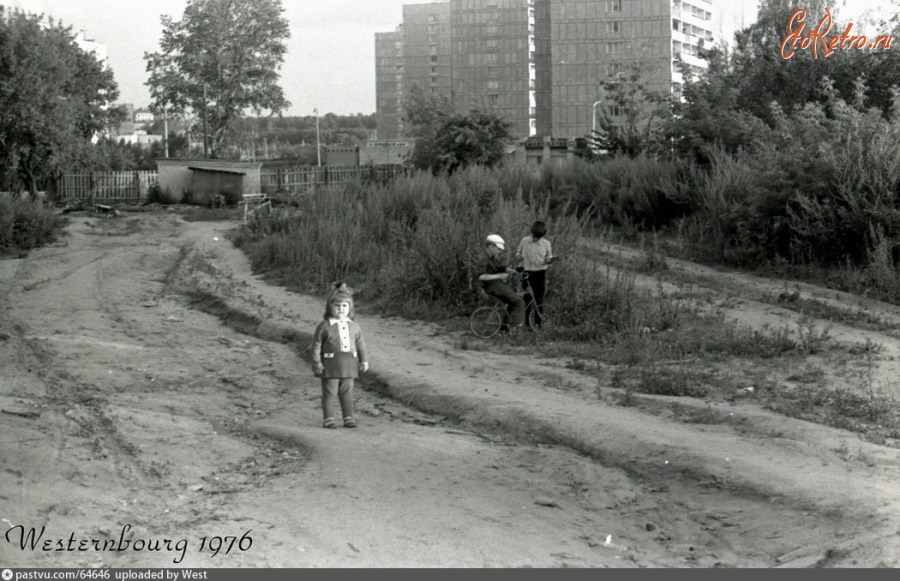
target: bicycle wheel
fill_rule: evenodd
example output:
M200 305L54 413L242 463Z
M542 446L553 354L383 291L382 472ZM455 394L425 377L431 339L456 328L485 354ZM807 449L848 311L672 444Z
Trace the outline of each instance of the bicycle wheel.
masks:
M559 325L559 318L558 313L554 307L545 303L541 309L541 321L538 325L537 318L537 310L533 309L529 312L528 323L529 327L535 331L552 331Z
M484 306L476 309L470 317L470 328L474 335L480 338L489 338L495 336L501 329L502 319L500 314L495 307Z

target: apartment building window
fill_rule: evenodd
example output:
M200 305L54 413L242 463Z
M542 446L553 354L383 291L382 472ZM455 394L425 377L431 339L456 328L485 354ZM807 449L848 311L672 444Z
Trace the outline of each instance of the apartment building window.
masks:
M429 16L427 18L428 22L432 23L436 21L436 16L434 15L427 15Z
M487 67L487 73L489 77L494 77L498 76L498 67L496 66L491 66Z
M618 117L622 115L623 111L621 107L617 105L612 105L607 108L611 117Z
M495 35L498 33L498 29L497 25L491 24L485 26L485 34L490 35Z
M498 46L498 39L494 38L490 38L486 39L486 47L490 49L496 49Z
M429 44L436 44L436 37L432 36L429 36L428 39Z
M431 67L431 71L432 75L435 75L437 71L436 67Z
M430 58L430 62L433 63L437 63L438 59L438 57L436 56L431 56Z
M618 41L612 42L606 42L605 44L606 54L620 54L621 52L623 43Z
M612 12L617 13L622 12L622 0L608 0L606 12Z
M489 105L490 104L495 104L499 103L499 94L493 93L487 95Z
M615 21L611 22L606 22L606 34L618 34L621 30L621 21Z
M492 80L487 82L487 88L490 90L499 90L500 86L500 82L496 80Z

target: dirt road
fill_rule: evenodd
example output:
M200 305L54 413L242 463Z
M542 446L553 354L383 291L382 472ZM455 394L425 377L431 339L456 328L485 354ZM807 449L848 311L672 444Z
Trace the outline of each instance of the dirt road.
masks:
M664 410L689 403L658 399L661 412L613 404L609 387L565 367L564 362L460 348L460 338L437 327L362 314L359 320L371 339L373 371L359 397L360 429L325 430L320 427L319 386L300 355L322 308L321 298L298 296L262 283L223 235L231 223L186 223L173 213L147 213L110 218L74 217L67 238L24 259L0 261L0 455L0 566L309 567L454 566L470 567L897 566L900 562L900 463L896 449L866 444L849 433L769 414L749 402L699 406L721 418L718 422L686 423ZM22 540L33 527L54 551Z

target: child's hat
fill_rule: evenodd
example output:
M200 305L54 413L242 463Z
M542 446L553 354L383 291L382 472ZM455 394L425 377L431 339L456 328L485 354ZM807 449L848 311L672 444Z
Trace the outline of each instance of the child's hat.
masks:
M333 288L329 297L329 303L344 302L352 302L353 298L353 289L343 282L339 282L334 284Z
M343 282L334 283L326 301L325 317L328 318L332 316L331 308L334 304L340 302L347 302L350 306L350 311L349 315L351 318L354 316L353 289Z

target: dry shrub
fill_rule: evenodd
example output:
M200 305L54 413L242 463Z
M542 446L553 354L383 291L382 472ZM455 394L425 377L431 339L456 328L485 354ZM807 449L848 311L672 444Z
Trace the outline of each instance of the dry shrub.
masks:
M64 224L64 220L50 207L45 206L41 201L16 199L0 195L0 255L21 252L53 242L59 234Z

